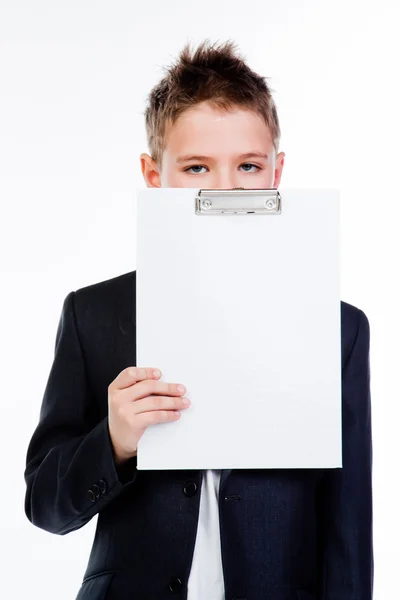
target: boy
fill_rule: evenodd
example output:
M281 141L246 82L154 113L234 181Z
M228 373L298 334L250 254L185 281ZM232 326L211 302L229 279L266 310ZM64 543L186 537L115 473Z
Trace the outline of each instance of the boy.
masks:
M175 420L184 408L184 390L174 383L162 383L155 368L135 368L135 271L69 293L65 299L57 332L54 360L43 399L39 423L28 447L26 473L26 514L34 525L61 535L79 528L98 513L96 535L78 600L153 600L174 597L192 600L371 600L373 569L371 472L372 466L371 418L370 414L369 323L364 311L341 301L342 347L343 469L283 469L208 471L136 471L137 443L148 425ZM160 83L151 91L145 117L150 154L141 154L141 167L147 186L210 188L260 188L279 187L285 154L278 151L280 128L274 101L264 79L249 69L230 41L217 47L203 42L192 55L188 45Z

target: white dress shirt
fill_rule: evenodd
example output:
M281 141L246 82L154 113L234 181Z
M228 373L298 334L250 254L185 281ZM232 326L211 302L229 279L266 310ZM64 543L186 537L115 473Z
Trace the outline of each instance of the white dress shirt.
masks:
M222 565L218 501L221 470L204 470L201 491L198 526L193 558L188 584L188 600L225 600L225 594Z

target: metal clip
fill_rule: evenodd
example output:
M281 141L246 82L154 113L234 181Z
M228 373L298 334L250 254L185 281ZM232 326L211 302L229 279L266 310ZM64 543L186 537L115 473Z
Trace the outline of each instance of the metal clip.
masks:
M234 188L229 190L213 189L200 189L195 199L195 213L198 215L224 215L271 214L276 215L281 214L281 197L277 189L254 189Z

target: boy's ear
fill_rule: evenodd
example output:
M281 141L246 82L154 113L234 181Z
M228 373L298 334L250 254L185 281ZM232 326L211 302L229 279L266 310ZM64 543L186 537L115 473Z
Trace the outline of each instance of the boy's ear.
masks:
M147 187L161 187L160 174L156 162L146 153L142 153L140 156L141 166L141 170L146 183Z
M282 172L284 164L285 154L284 152L279 152L279 153L276 158L276 161L274 175L274 182L273 187L277 189L279 185L281 180Z

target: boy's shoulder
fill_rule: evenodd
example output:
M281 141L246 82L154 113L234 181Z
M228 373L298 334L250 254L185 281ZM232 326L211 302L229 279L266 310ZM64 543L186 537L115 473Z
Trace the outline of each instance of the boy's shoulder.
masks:
M346 365L357 340L358 338L362 346L362 351L364 355L369 352L370 336L370 326L369 321L364 311L358 307L344 301L341 301L341 336L342 358L342 369Z
M136 281L136 271L132 271L108 279L93 283L83 287L79 288L75 291L76 297L79 299L90 300L95 298L108 297L113 297L115 294L127 292L132 293L135 287Z
M76 289L74 295L74 305L78 322L85 326L90 322L98 325L110 323L113 319L117 318L120 322L124 320L131 321L135 321L135 313L134 309L136 301L136 271L132 271Z
M341 301L341 321L342 329L347 331L352 335L350 336L354 338L361 324L369 329L369 322L368 318L365 313L362 309L342 300Z

